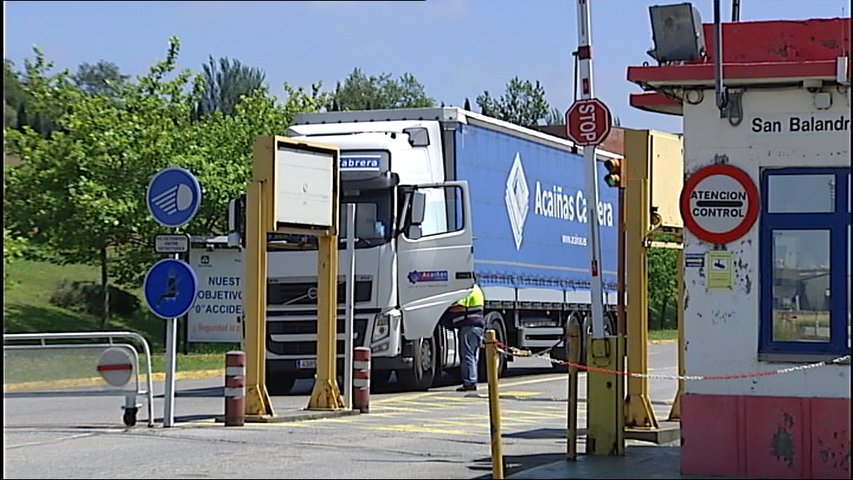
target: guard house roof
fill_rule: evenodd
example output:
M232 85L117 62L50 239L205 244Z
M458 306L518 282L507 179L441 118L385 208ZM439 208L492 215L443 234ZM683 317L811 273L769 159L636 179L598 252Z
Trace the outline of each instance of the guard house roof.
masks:
M821 80L826 84L838 84L837 71L840 57L849 57L851 52L850 17L793 21L764 21L722 23L723 55L723 78L726 86L755 88L797 84L807 79ZM644 110L678 115L682 114L681 91L690 88L714 88L714 25L706 22L703 26L707 52L706 57L701 60L683 63L628 67L627 78L649 92L630 95L630 105ZM848 59L845 83L849 84L851 63Z

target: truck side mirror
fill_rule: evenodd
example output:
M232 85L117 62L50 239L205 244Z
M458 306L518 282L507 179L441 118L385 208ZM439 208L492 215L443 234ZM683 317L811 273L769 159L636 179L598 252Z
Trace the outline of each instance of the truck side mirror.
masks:
M412 197L410 215L409 221L411 225L415 225L419 226L423 223L425 212L426 195L422 192L414 191Z
M231 243L235 243L235 237L239 238L239 246L245 245L246 219L245 220L246 210L246 195L244 194L239 197L230 201L228 209L228 230L229 246L238 246Z
M425 193L417 191L413 191L411 197L409 215L406 226L406 236L411 239L419 239L422 235L421 225L423 222L425 214L425 209L426 197Z

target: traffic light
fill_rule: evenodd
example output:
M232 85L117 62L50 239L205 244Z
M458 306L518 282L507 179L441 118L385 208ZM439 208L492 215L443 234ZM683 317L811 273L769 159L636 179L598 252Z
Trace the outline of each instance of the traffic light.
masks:
M622 161L619 159L610 158L605 161L605 167L607 168L608 172L604 180L609 187L622 188L623 186L623 178L621 170L621 165Z

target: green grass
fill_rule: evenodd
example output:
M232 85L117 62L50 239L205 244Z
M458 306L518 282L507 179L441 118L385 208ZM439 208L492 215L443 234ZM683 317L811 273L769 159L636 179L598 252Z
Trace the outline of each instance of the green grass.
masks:
M678 339L678 334L676 329L665 329L661 330L649 330L648 335L649 340L656 341L669 341Z
M45 262L22 260L8 264L7 272L12 285L4 289L4 333L31 333L93 331L103 331L100 318L94 315L77 312L50 304L49 300L54 290L62 280L99 281L98 268L81 265L56 265ZM152 364L154 373L165 371L165 321L151 314L143 304L141 308L129 318L114 316L108 323L106 330L136 332L146 338L152 351ZM92 360L91 353L84 353L83 356L51 362L61 368L41 368L35 364L31 368L16 363L16 357L25 358L20 355L13 355L11 368L5 368L6 374L12 376L5 381L29 381L40 377L50 380L86 377L91 377L94 371L92 366L99 353ZM234 349L234 344L190 344L189 348L202 353L179 354L176 363L178 371L210 370L223 368L225 352ZM132 294L140 295L140 289L132 289ZM49 357L42 349L40 356Z

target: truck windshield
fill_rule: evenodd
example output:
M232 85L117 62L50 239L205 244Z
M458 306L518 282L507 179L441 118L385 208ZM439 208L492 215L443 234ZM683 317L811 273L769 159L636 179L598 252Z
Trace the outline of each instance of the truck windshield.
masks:
M386 243L390 240L393 226L391 214L391 191L386 189L380 190L360 191L358 195L343 195L341 201L339 231L339 239L341 243L341 248L345 248L345 244L349 233L347 229L347 216L350 204L356 204L355 228L356 248L368 248Z

